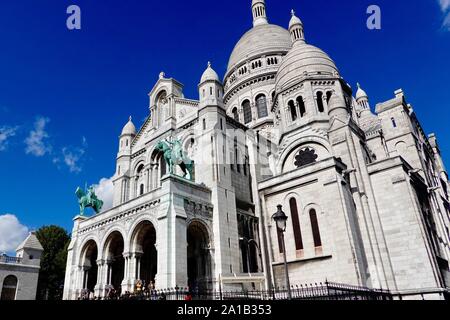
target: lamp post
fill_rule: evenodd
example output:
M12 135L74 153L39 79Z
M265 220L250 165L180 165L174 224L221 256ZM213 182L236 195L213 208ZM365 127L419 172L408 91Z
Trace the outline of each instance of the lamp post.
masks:
M285 274L286 286L288 290L288 299L291 300L292 298L289 278L287 262L285 246L285 243L284 234L286 230L286 223L288 219L288 218L282 209L282 205L278 205L277 207L278 209L276 213L272 216L272 218L276 223L277 228L279 233L280 233L282 241L282 247L284 262Z

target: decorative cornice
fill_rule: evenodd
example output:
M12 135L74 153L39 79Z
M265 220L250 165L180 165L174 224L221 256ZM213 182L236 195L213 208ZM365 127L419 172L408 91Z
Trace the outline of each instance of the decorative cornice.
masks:
M103 219L87 227L78 230L77 234L82 235L86 233L107 225L117 221L123 220L131 216L148 209L157 207L160 203L160 199L156 199L158 200L153 200L125 211L116 214L108 218Z

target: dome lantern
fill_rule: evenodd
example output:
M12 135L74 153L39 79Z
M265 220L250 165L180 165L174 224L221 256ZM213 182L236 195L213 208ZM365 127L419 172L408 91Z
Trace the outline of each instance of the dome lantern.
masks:
M265 24L268 24L268 18L267 20L265 1L263 0L252 0L252 7L253 21L253 25L254 27Z
M367 94L361 87L359 83L357 83L358 91L357 89L356 95L355 97L358 104L360 106L364 109L368 109L370 108L368 95Z
M304 43L305 41L304 30L302 21L295 15L295 11L291 9L291 14L292 16L289 25L289 31L291 35L292 43L294 44L298 42L300 42Z

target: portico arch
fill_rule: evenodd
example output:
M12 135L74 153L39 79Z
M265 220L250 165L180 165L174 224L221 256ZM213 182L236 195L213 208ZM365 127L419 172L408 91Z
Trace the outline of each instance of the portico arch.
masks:
M125 265L124 252L124 239L122 235L119 231L113 231L107 238L104 249L104 258L106 262L108 267L107 282L108 285L112 285L117 292L121 292L121 285L124 278Z
M157 272L157 260L156 237L156 230L154 226L150 221L144 220L137 225L134 230L131 239L131 254L134 255L135 260L134 271L133 269L135 279L140 280L147 285L152 282L155 283L155 279Z
M83 247L82 252L81 250L80 264L82 271L82 289L86 289L90 292L94 292L95 287L97 283L98 271L97 259L98 257L98 248L97 243L93 240L89 240Z
M187 255L188 277L188 286L194 289L208 289L211 279L211 267L210 244L210 237L207 228L199 221L192 221L187 228Z

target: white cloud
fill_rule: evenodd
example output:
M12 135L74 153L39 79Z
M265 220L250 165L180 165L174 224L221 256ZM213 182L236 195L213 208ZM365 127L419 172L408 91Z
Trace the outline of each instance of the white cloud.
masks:
M50 119L42 117L38 117L34 124L34 129L30 131L29 136L25 139L26 148L25 150L26 154L31 154L37 157L41 157L51 152L51 147L46 141L49 136L45 129L46 125L49 123Z
M450 0L438 0L439 4L441 9L444 14L444 17L442 26L445 30L450 31Z
M450 0L438 0L442 11L445 12L450 8Z
M63 160L67 167L69 168L70 172L79 173L83 170L80 164L80 161L85 153L85 149L77 148L66 147L62 149ZM57 163L54 158L53 163Z
M103 206L102 211L105 211L111 209L113 205L113 185L112 178L106 179L108 178L102 178L99 182L99 183L94 185L94 189L96 194L98 198L104 202Z
M29 231L27 227L21 224L15 215L10 214L0 215L0 252L11 252L15 250L18 246L27 236Z
M4 126L6 127L0 127L0 151L5 151L9 143L9 139L14 136L16 135L17 127L8 127Z

